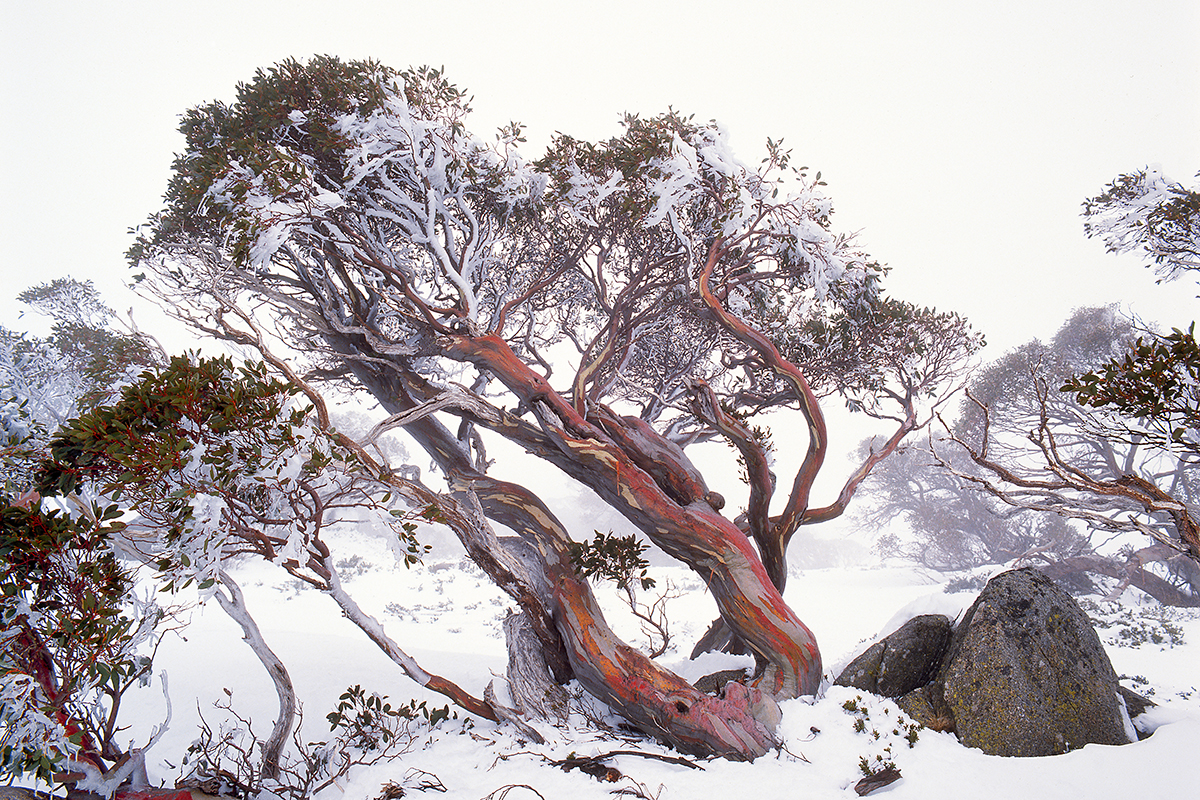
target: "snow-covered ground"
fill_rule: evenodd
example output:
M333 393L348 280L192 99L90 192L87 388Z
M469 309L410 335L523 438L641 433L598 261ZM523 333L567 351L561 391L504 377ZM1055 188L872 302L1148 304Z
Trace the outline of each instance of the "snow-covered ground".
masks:
M895 703L841 687L830 687L822 697L784 702L781 751L750 764L706 760L701 769L635 756L618 756L610 763L625 776L613 784L554 767L550 761L629 749L674 756L653 742L579 725L562 729L539 723L548 745L525 742L514 729L460 714L431 730L419 723L411 751L395 760L355 769L319 797L375 800L389 782L405 787L405 797L590 799L617 796L659 798L853 798L862 760L893 759L904 777L872 795L926 800L1007 797L1102 798L1194 796L1194 744L1200 740L1200 698L1195 687L1200 655L1200 614L1161 610L1130 595L1122 606L1091 609L1110 625L1099 632L1124 683L1160 703L1138 722L1155 730L1151 738L1122 747L1092 745L1066 755L1033 759L991 757L961 746L951 734L922 729L912 745ZM440 546L419 566L406 570L379 539L356 533L335 543L349 591L421 665L479 695L493 679L503 699L504 649L500 623L511 603L451 547ZM288 578L270 564L246 561L232 570L269 644L289 667L306 714L304 741L320 741L330 734L325 718L349 685L389 696L393 703L427 699L431 707L444 705L444 698L420 690L343 618L329 598ZM276 715L272 685L233 624L214 602L189 611L190 626L161 642L155 669L167 671L173 707L170 730L149 755L152 781L172 785L187 747L196 738L199 712L215 729L225 716L212 703L226 700L264 736ZM940 576L902 564L804 570L793 574L786 596L821 642L828 674L837 671L870 640L922 612L958 613L972 601L973 593L944 594ZM680 596L669 604L677 645L660 660L690 679L746 661L712 654L688 664L685 653L716 612L696 577L680 569L654 567L660 590L669 581ZM123 714L135 745L163 717L166 705L157 684L128 698ZM601 594L615 628L635 644L645 644L636 623L602 587ZM416 788L435 775L446 792Z

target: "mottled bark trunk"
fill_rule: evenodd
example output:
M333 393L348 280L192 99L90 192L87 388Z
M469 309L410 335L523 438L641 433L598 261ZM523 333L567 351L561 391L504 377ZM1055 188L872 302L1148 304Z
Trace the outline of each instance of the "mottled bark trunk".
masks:
M547 584L551 588L555 620L562 635L574 674L584 688L644 731L684 751L699 755L716 755L738 759L752 759L767 752L775 743L775 728L779 719L778 705L770 692L739 686L720 699L703 694L681 678L664 669L622 641L610 630L588 584L577 575L569 560L567 532L540 500L519 486L480 476L456 476L458 484L477 493L488 515L536 542L545 564Z
M588 691L646 732L688 753L752 760L775 745L774 731L779 719L777 700L816 692L822 668L814 637L783 602L746 535L701 497L683 505L632 458L603 429L582 418L495 337L460 337L446 346L499 378L540 418L540 427L500 411L472 418L478 424L488 426L586 484L638 526L659 547L688 564L704 578L725 619L767 667L754 687L731 686L723 699L706 695L618 639L608 626L588 584L577 575L568 558L569 535L550 510L526 487L494 480L477 470L461 443L438 421L425 416L405 428L450 477L456 497L465 504L476 496L486 517L509 527L537 552L543 579L526 587L531 593L546 591L544 608L526 598L535 620L549 608L556 637L562 644L571 672ZM409 372L401 381L401 370L377 371L360 364L355 371L391 414L410 409L431 398L433 390ZM492 542L475 560L504 548ZM680 476L677 484L696 486L691 476ZM645 430L634 430L628 438L647 435Z
M503 623L509 657L506 673L510 696L519 711L534 718L565 721L569 714L567 693L554 679L547 661L542 643L533 630L532 624L527 613L510 612Z

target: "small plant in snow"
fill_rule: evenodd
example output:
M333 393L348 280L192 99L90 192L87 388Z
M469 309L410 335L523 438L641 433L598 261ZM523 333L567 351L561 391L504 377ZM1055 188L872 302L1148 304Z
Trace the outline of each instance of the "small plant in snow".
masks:
M228 718L215 730L202 719L201 735L191 746L183 762L187 772L178 785L200 789L210 794L239 797L254 797L264 792L297 800L308 798L331 785L354 767L395 759L412 750L423 732L456 715L447 707L429 709L424 700L393 706L386 696L366 692L357 684L342 694L334 711L327 715L332 735L327 741L302 743L297 732L293 737L292 752L281 759L277 775L273 779L262 774L258 754L263 745L254 731L252 721L238 714L232 707L232 693L225 689L226 699L215 704Z
M861 694L842 703L843 710L853 718L852 729L881 747L870 756L861 756L859 762L859 770L868 778L896 769L893 753L893 745L903 741L911 750L919 739L919 732L923 726L908 719L900 710L882 702L881 698L872 697L865 700Z
M428 709L426 701L411 701L407 704L394 707L387 701L387 697L372 693L368 695L359 684L347 689L340 697L336 709L326 716L338 738L350 748L369 752L383 748L396 738L401 721L412 721L422 717L432 728L442 721L452 718L449 707Z
M944 593L973 592L981 592L987 583L988 579L987 574L966 574L948 580L943 587Z
M1124 681L1129 681L1135 688L1136 692L1146 698L1152 698L1156 691L1154 687L1149 684L1149 679L1142 675L1131 676L1123 674L1119 676L1119 680Z
M1094 601L1081 598L1080 605L1089 616L1105 644L1121 647L1138 648L1145 644L1154 645L1161 649L1173 648L1184 644L1184 629L1175 621L1181 618L1193 618L1198 615L1195 609L1174 608L1158 605L1134 609L1114 601Z
M360 556L355 554L347 558L338 560L335 565L346 580L347 579L363 575L375 568L374 564L365 560Z
M647 547L632 534L624 537L617 536L611 531L606 534L596 531L592 542L573 543L569 546L571 562L578 573L586 578L600 578L613 582L621 593L626 604L641 624L643 633L650 639L650 658L657 658L669 649L671 641L670 622L666 612L666 603L682 595L671 584L650 604L638 602L635 585L639 583L643 590L651 590L657 583L646 574L649 564L643 556Z

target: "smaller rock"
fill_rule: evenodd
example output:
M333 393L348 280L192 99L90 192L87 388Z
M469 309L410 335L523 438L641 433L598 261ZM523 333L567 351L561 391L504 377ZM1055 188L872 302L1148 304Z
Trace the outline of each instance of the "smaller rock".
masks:
M884 640L874 644L850 662L834 681L835 685L851 687L874 693L877 693L880 665L885 648Z
M725 670L703 676L694 682L693 687L707 694L720 696L728 683L732 681L741 683L745 682L747 675L744 669Z
M1131 719L1139 716L1145 712L1148 708L1158 705L1146 697L1122 686L1118 686L1118 690L1125 702L1126 708Z
M944 654L952 634L951 621L943 615L921 615L906 622L901 628L870 647L848 665L834 682L838 685L848 686L888 697L899 698L926 684L937 675Z

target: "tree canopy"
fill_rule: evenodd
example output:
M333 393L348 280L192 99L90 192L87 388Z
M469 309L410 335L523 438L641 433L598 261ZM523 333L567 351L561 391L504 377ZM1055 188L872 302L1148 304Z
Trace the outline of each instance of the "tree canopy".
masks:
M33 419L46 426L58 426L78 412L104 399L111 388L133 378L140 368L155 362L158 357L150 340L140 336L136 330L120 330L114 324L117 315L102 301L92 282L61 278L33 286L19 293L17 298L39 314L49 318L52 324L50 334L44 337L0 327L0 387L28 402Z
M783 600L788 542L799 526L841 515L862 479L954 389L967 360L983 341L960 317L889 298L881 287L887 269L831 226L833 206L820 175L796 166L781 142L769 141L763 162L751 167L734 156L722 126L671 112L651 118L626 115L621 135L596 144L558 133L545 154L532 162L520 154L521 125L511 123L486 142L467 131L468 97L435 69L392 70L379 64L323 58L283 62L239 86L235 102L200 105L183 116L186 149L175 161L164 208L143 227L129 253L143 288L198 330L249 347L308 391L323 383L368 393L389 417L376 430L400 425L433 457L457 501L516 532L521 542L496 540L471 555L497 580L510 582L560 679L566 671L640 727L686 750L752 758L772 742L776 700L816 691L822 666L814 638ZM617 640L570 563L572 537L531 487L492 478L481 429L508 439L589 487L662 550L689 565L704 579L722 614L709 640L749 649L761 665L752 687L709 698ZM829 447L820 398L837 393L893 430L829 502L815 503L811 490ZM749 495L744 509L726 508L684 449L715 438L737 449ZM755 416L787 408L796 413L808 438L803 462L791 480L776 480L768 435ZM499 577L495 564L515 562L516 583Z

